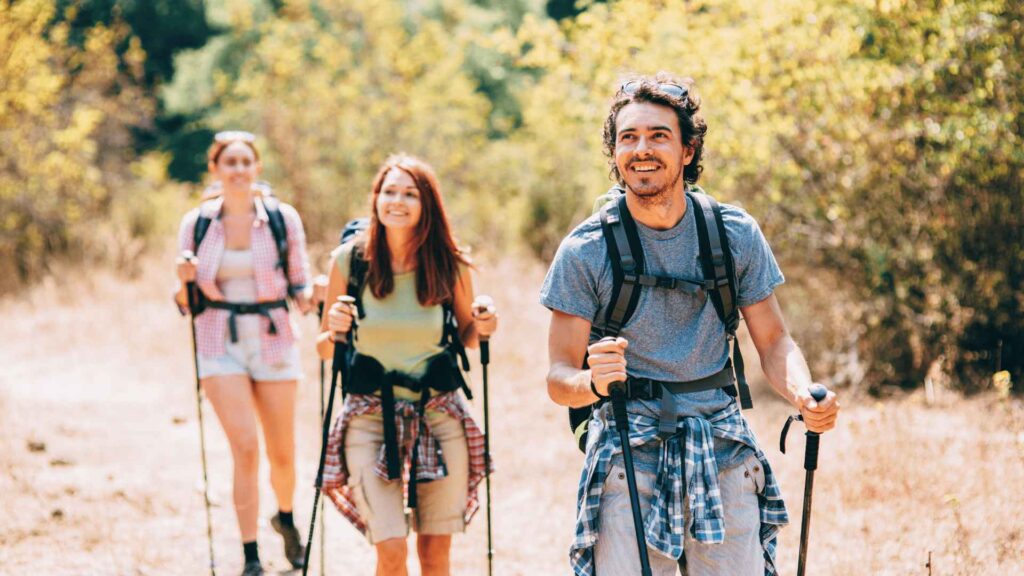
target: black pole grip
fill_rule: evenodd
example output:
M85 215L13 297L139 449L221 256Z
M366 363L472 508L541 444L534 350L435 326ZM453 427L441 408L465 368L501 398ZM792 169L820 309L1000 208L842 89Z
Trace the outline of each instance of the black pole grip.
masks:
M190 281L186 283L186 288L189 311L194 318L198 312L199 302L198 289L195 281Z
M611 401L617 431L628 431L629 426L626 402L627 404L626 386L624 382L614 382L609 384L608 391Z
M817 467L820 437L818 433L808 431L806 434L806 442L804 468L808 471L814 471ZM809 387L809 391L812 397L818 402L823 401L826 397L828 392L827 388L820 384L814 384Z
M813 471L817 468L819 445L820 438L819 434L812 432L807 432L806 435L805 460L804 465L805 470L809 471Z
M485 366L489 364L489 339L485 337L480 337L480 359L481 365Z

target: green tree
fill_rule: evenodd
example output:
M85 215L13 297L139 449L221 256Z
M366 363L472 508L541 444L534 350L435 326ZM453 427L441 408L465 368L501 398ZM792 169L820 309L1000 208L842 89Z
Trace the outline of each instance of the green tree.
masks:
M9 290L49 270L54 258L65 256L98 258L109 257L129 265L145 246L145 239L156 224L159 204L167 199L154 189L144 190L151 195L137 197L141 185L162 186L162 158L137 158L132 147L131 130L151 118L152 102L139 87L145 57L137 41L130 38L124 25L96 25L84 33L81 42L69 42L70 26L65 22L56 22L56 8L50 0L27 0L14 3L0 1L0 215L0 292ZM129 47L119 53L116 47L126 43ZM120 217L112 220L108 217L116 211Z

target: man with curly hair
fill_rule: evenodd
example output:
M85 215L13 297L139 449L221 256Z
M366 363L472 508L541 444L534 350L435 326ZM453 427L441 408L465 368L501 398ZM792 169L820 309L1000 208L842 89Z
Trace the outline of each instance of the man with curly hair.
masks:
M747 404L745 379L737 382L728 348L735 326L727 327L716 311L705 282L698 234L704 201L697 186L707 126L692 82L662 73L625 82L617 92L604 127L604 148L622 194L608 210L612 219L634 221L645 274L668 281L635 286L640 292L625 323L611 326L613 301L621 285L621 271L614 270L600 215L590 217L563 239L542 287L541 302L552 311L549 340L548 394L556 403L574 408L592 405L609 396L609 383L629 381L627 406L630 445L652 575L775 575L775 535L789 520L769 463L738 408L737 395ZM773 290L785 280L756 221L741 208L721 203L721 218L735 283L735 298L771 387L801 412L809 430L823 432L835 426L839 406L834 392L818 403L809 392L812 381L804 356L788 332ZM592 412L580 484L576 536L569 555L576 575L630 576L641 574L640 552L632 518L625 463L609 402ZM705 289L656 289L676 285L676 279Z

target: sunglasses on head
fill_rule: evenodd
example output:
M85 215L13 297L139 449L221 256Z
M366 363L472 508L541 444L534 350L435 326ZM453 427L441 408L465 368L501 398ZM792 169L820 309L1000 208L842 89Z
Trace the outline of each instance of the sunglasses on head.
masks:
M252 133L245 131L230 130L218 132L214 136L214 141L217 143L225 143L239 141L249 143L255 142L256 137Z
M675 99L684 99L688 94L688 88L672 83L657 83L657 90ZM628 95L634 95L643 83L640 81L628 81L620 86L620 91Z

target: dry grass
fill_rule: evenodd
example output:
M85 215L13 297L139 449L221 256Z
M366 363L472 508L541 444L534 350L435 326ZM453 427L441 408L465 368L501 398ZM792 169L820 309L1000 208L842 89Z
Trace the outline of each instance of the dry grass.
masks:
M21 300L0 303L4 340L0 353L0 488L6 514L0 529L0 574L203 574L207 561L188 323L168 304L168 260L147 262L142 280L124 285L106 273L71 280L68 285L43 284ZM810 569L811 574L926 574L929 551L935 575L1024 574L1024 438L1024 408L1019 400L945 398L938 406L926 407L917 395L884 403L846 398L841 428L825 436L816 486ZM482 267L481 284L502 306L503 328L492 344L491 405L494 457L499 470L493 478L496 574L551 575L568 573L567 548L572 533L576 484L581 459L567 432L565 411L548 400L545 390L547 313L535 302L542 268L508 261ZM212 411L205 411L219 573L238 573L241 559L230 495L230 456ZM803 479L801 434L792 436L789 456L777 453L777 435L789 409L763 393L749 417L782 482L794 521L798 522ZM319 444L317 366L309 345L304 347L307 375L300 392L298 517L307 523ZM372 551L335 512L327 510L328 574L372 575ZM457 538L453 553L455 574L485 574L485 517L480 513L466 536ZM260 533L265 563L279 572L286 566L276 536L265 522ZM785 573L793 572L799 530L796 525L783 532L780 556ZM274 508L268 481L262 481L264 517ZM302 320L308 345L314 321Z

